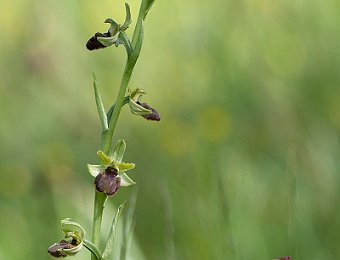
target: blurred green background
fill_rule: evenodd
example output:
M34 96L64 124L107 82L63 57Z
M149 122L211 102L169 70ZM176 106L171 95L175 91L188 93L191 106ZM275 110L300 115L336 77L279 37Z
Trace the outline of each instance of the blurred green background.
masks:
M143 50L134 72L130 88L141 87L148 93L143 100L158 109L163 119L157 124L131 114L126 106L121 115L115 137L125 139L128 145L125 160L137 163L136 169L130 174L139 184L133 188L120 190L118 195L112 199L104 217L104 227L108 227L115 206L138 189L134 241L129 252L129 259L271 259L288 254L296 260L340 259L340 141L340 2L336 0L321 1L265 0L165 1L157 0L147 19ZM95 32L108 30L104 20L110 16L122 23L125 15L124 1L35 0L1 0L0 7L0 178L0 259L51 259L47 253L48 246L61 239L60 220L68 216L84 225L90 238L93 201L93 179L86 171L86 163L96 163L99 144L100 124L96 112L91 79L92 71L96 73L105 104L109 106L116 96L125 60L125 53L122 47L90 52L86 50L85 43ZM139 1L130 0L133 18L137 16ZM90 259L85 250L72 259Z

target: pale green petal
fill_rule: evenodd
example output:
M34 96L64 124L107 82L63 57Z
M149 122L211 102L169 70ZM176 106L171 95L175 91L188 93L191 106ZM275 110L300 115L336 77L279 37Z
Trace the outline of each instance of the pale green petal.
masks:
M141 97L147 93L142 89L138 88L134 89L136 90L130 91L129 89L129 95L132 100L136 102L139 101L140 101Z
M86 233L85 232L84 228L78 223L73 221L69 218L68 218L61 220L61 227L63 232L69 237L71 237L70 234L72 234L72 237L75 238L75 237L82 241Z
M130 163L120 162L122 163L118 163L117 166L119 170L119 172L121 172L129 170L135 168L135 164L134 163Z
M147 109L138 104L134 101L131 98L129 102L130 103L128 103L130 107L132 113L136 115L141 115L141 116L150 114L153 112L149 109Z
M110 37L104 37L98 36L97 39L100 43L107 47L113 45L117 40L119 35L117 32L114 36Z
M129 27L132 22L130 8L128 4L126 3L125 2L126 12L126 18L124 23L120 28L120 30L124 31Z
M95 177L101 172L105 170L105 166L101 165L93 165L87 164L87 167L90 174L94 177Z
M103 165L108 166L112 164L112 161L109 156L107 156L104 152L99 150L98 152L97 150L97 154L101 161L102 161Z
M123 172L124 173L120 173L118 176L122 179L121 180L120 186L127 187L135 184L137 183L133 181L127 174Z
M108 17L105 21L105 23L109 23L111 25L109 29L110 36L111 35L116 35L118 33L119 29L119 24L114 21L113 19L109 18Z

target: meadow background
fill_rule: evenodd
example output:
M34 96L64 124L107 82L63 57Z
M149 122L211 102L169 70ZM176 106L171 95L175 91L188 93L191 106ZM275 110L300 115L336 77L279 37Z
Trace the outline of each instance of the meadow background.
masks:
M132 115L126 106L119 120L116 137L127 139L126 161L136 162L137 168L130 174L139 184L132 189L121 189L111 203L103 221L108 225L115 206L138 189L135 215L136 225L128 259L241 259L271 259L285 255L293 256L294 260L340 259L340 140L340 2L336 0L261 0L167 1L157 0L146 21L143 51L134 72L130 88L141 87L148 93L143 100L158 109L162 118L158 124ZM86 164L97 162L96 152L99 145L100 124L96 112L91 79L92 72L96 73L106 108L116 96L125 60L125 52L122 47L90 52L86 50L85 43L94 32L107 30L104 20L109 16L123 23L125 15L124 2L120 0L100 1L60 0L1 0L0 10L0 259L51 259L47 254L47 247L63 237L59 225L61 218L70 217L84 225L90 238L93 201L93 179L86 171ZM134 22L140 1L130 0ZM72 259L90 259L85 250Z

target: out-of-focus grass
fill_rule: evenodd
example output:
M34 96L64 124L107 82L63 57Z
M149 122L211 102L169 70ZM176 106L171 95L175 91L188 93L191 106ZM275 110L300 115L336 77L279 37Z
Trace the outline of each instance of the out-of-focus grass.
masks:
M132 115L124 109L115 137L127 139L126 161L135 161L137 166L133 174L138 183L135 237L131 259L187 259L268 259L289 254L295 259L340 259L339 186L340 70L340 6L338 1L224 1L204 2L175 0L156 2L147 20L143 50L130 86L141 87L147 91L146 101L158 109L162 117L161 123L151 123ZM95 31L106 31L105 18L115 16L119 22L124 20L124 1L16 1L2 0L0 11L1 47L0 58L0 175L0 259L47 259L47 246L61 238L58 221L65 217L71 217L85 226L90 234L93 194L92 179L86 172L86 163L96 161L100 128L96 113L91 83L91 73L96 72L106 105L115 97L126 56L122 48L88 52L83 45ZM122 190L113 201L121 202L132 190ZM138 0L130 3L136 18ZM89 256L83 251L76 259L84 259Z

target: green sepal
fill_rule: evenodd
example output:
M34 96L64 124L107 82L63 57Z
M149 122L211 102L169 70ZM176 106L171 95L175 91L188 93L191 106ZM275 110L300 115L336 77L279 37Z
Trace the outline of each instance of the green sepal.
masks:
M62 231L66 234L70 234L70 233L74 234L75 237L71 236L74 238L76 237L78 239L82 241L86 233L84 228L78 223L73 221L69 218L67 218L62 220L61 221L61 225Z
M147 93L142 89L138 88L136 88L136 89L132 91L130 90L128 90L129 94L129 95L133 101L138 102L136 101L140 101L141 97Z
M121 180L120 186L126 187L131 186L136 184L136 182L135 182L124 172L122 173L120 173L119 176Z
M104 37L98 36L97 39L100 43L107 47L113 45L117 41L119 34L120 33L116 33L116 34L110 37Z
M118 164L121 163L126 149L126 143L124 139L122 139L117 141L115 146L112 151L111 150L110 157L111 161L113 161Z
M79 224L73 221L72 222L70 218L65 219L61 221L61 226L62 230L65 234L65 240L72 239L76 240L76 246L72 248L68 249L59 249L59 251L66 255L67 255L71 256L76 254L80 251L82 250L84 237L86 233L85 232L84 228Z
M97 154L98 156L102 162L104 166L110 166L112 163L112 159L108 156L102 151L98 150L100 151L97 151Z
M113 20L114 19L108 18L103 22L111 24L110 25L109 32L111 36L112 36L116 35L119 31L120 26L118 26L120 25Z
M120 162L122 163L118 163L115 165L119 168L118 169L119 172L123 172L128 170L133 169L135 168L135 164L134 163L130 163Z
M141 115L141 116L150 114L153 112L149 109L147 109L138 104L134 101L131 98L129 102L130 103L128 103L130 107L132 113L136 115Z
M94 177L96 177L99 173L104 171L105 170L105 166L101 165L95 165L87 164L87 167L90 174Z
M126 18L124 23L121 27L120 25L120 30L123 31L124 31L129 27L132 22L131 16L130 7L127 3L125 3L126 13Z

